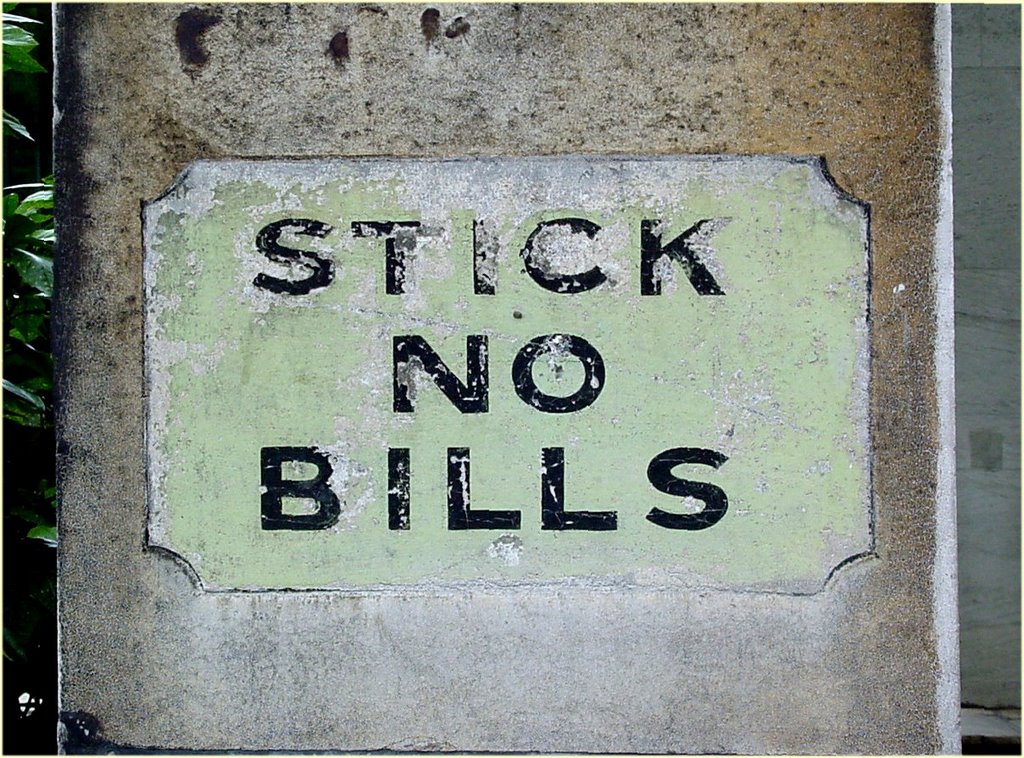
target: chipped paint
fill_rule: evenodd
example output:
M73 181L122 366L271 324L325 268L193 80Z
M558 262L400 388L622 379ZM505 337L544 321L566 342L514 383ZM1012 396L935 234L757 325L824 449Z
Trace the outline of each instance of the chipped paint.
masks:
M801 593L818 591L837 565L873 550L868 431L867 208L836 189L818 159L750 157L638 159L556 158L437 160L208 161L195 162L166 193L145 207L146 367L148 385L149 541L188 558L206 590L332 588L360 591L393 587L576 583L700 586ZM263 531L260 525L260 448L308 445L327 456L342 514L330 528L316 531ZM517 398L510 373L517 351L537 336L577 334L599 350L606 373L591 404L573 413L544 413ZM397 368L395 381L408 386L414 413L392 411L392 337L420 334L462 381L469 334L486 336L490 371L487 413L460 413L426 376L418 357ZM695 531L666 530L644 518L653 507L681 514L700 510L702 501L669 496L651 486L646 467L659 452L676 447L708 448L729 458L717 469L681 466L676 475L712 483L728 494L729 510L713 527ZM253 241L267 223L284 218L312 218L332 228L324 237L283 233L280 243L333 261L331 283L300 295L274 293L253 284L258 273L287 279L300 270L262 256ZM471 449L471 508L520 511L523 526L514 534L446 528L447 449ZM617 512L617 529L607 531L544 531L540 519L541 449L564 447L566 510ZM653 266L662 294L641 295L640 228L646 218L663 246L696 225L692 250L725 295L697 294L690 262L664 254ZM563 398L582 388L584 369L558 335L543 340L532 374L540 391ZM407 530L388 530L388 448L410 449L411 491ZM384 238L350 233L358 221L419 222L394 236L405 263L394 284L386 284ZM591 291L548 290L532 279L531 265L543 274L580 274L598 266L605 279ZM547 221L580 218L597 232L581 234Z

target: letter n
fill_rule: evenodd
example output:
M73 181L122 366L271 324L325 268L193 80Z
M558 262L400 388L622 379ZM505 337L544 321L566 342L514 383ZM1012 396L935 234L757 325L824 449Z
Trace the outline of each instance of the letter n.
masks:
M467 378L465 384L453 373L424 339L417 335L402 335L393 337L393 411L407 413L414 412L412 381L413 361L417 362L452 404L462 413L486 413L488 409L488 366L487 337L483 335L471 335L466 337L467 353Z

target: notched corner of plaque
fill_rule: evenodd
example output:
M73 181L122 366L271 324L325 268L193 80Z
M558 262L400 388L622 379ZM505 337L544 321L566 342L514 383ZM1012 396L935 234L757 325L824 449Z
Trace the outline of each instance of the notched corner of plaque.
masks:
M873 535L872 537L871 544L864 550L848 556L834 565L824 578L819 587L812 592L806 594L817 594L824 591L840 580L835 577L841 575L844 577L848 575L847 567L855 565L863 565L873 561L879 557L875 549Z
M211 159L201 158L193 160L183 167L165 187L152 199L141 201L141 210L144 223L151 214L157 214L164 208L174 208L187 212L190 208L193 215L205 209L211 199L217 173L215 169L219 162ZM196 202L198 193L208 196L205 202ZM191 202L185 202L187 197Z
M863 212L867 219L870 215L870 204L843 188L838 182L829 168L826 156L822 155L806 156L804 162L818 172L819 177L833 194L837 198L855 206Z
M194 564L187 558L170 545L158 520L154 519L152 510L148 510L144 542L146 551L158 557L157 560L172 563L174 569L184 574L196 592L205 592L209 589L204 582Z
M824 572L817 585L804 594L814 595L824 591L845 577L850 576L849 567L866 565L879 557L876 550L876 541L875 522L872 506L869 505L865 514L867 518L866 528L856 536L834 541L822 565Z
M170 197L174 196L187 186L189 176L198 165L207 161L202 159L192 161L179 171L171 181L153 198L149 200L143 199L141 203L144 214L149 208L165 201Z

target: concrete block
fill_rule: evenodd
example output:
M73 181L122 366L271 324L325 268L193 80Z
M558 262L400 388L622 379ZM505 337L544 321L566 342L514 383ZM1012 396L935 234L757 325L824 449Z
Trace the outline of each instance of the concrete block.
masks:
M991 471L975 468L961 468L957 470L959 520L961 525L960 552L961 634L962 657L970 663L963 668L963 695L965 703L990 707L1011 706L1020 688L1020 509L1008 507L1011 502L1019 503L1020 477L1018 457L1017 467Z
M1002 429L1009 444L1019 436L1020 378L1019 338L1020 328L1017 304L1019 300L1019 279L1011 272L968 270L962 272L958 280L960 287L957 297L960 309L958 313L957 392L961 431L967 433L979 425ZM1019 455L1016 459L1010 450L1007 456L1007 466L1019 468Z
M981 37L982 15L984 6L972 4L958 4L952 8L952 63L954 71L962 68L977 67L982 64Z
M954 86L959 93L954 118L955 149L954 154L954 170L957 199L954 210L957 270L992 269L1011 270L1020 266L1020 144L1009 136L1020 133L1020 69L978 69L958 70L954 76Z
M1011 5L1002 6L982 5L980 22L981 52L981 66L988 68L1005 67L1019 69L1021 60L1020 38L1021 28L1020 7Z
M923 6L173 5L63 5L57 10L58 284L56 324L60 486L61 742L66 751L124 750L847 753L953 752L958 747L951 254L948 160L949 11ZM430 346L479 324L500 381L517 382L514 355L557 317L625 355L632 349L666 365L663 382L610 360L600 397L533 430L511 385L487 399L509 422L486 426L485 414L431 426L393 421L415 373L415 403L452 413L426 351L405 362L374 351L396 323L423 330ZM415 543L407 563L388 536L403 537L403 465L346 469L381 531L361 584L350 555L305 549L311 530L266 530L267 524L331 516L347 451L316 447L363 440L385 461L390 425L449 454L426 489L437 539ZM607 457L584 492L597 504L561 501L551 482L561 460L512 457L516 438L570 451L572 438L650 454L636 471ZM485 537L450 526L472 510L463 434L496 453L473 468L500 483L479 507L493 512L530 497L519 531L507 523ZM672 550L646 542L650 496L686 498L683 523L714 512L714 489L736 493L723 517ZM237 443L240 493L223 518L246 517L233 555L212 500L177 522L192 495L236 475L213 454ZM568 398L559 373L598 380L593 361L563 364L548 341L527 353L541 397ZM491 281L473 275L483 237L469 222L494 196L499 292L447 293ZM604 262L605 279L579 295L536 288L588 272L580 249ZM451 395L473 406L468 341L449 359ZM724 453L672 493L689 458L656 459L660 450L685 448ZM631 402L644 423L616 442L617 417L603 402ZM652 189L632 162L691 166ZM265 459L250 441L276 448L311 448L324 457ZM240 390L287 377L261 399L281 412L265 415ZM622 529L544 530L542 521L606 524L614 510ZM785 494L774 500L756 467L776 465ZM383 224L402 220L439 231L408 238ZM256 280L286 291L317 281L290 306ZM647 383L664 389L656 408L637 403ZM376 367L364 389L343 361ZM794 469L808 445L835 451ZM331 533L356 550L368 549L356 531ZM656 331L643 325L650 309L670 307ZM213 517L182 544L180 524ZM665 297L637 290L646 277L664 284ZM293 414L309 384L318 407ZM446 565L439 539L462 540ZM739 375L764 367L764 389ZM211 376L240 395L208 392ZM726 324L700 313L709 297ZM388 211L388 217L352 218L354 210ZM253 302L277 309L261 324ZM693 165L726 172L710 180ZM634 479L651 492L631 498ZM331 414L332 392L347 411Z

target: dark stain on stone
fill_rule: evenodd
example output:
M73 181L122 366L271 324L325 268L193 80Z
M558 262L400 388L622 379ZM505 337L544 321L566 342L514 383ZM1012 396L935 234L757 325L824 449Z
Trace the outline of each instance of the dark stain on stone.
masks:
M200 158L220 157L207 140L200 135L200 125L184 123L163 113L155 113L150 115L145 127L144 135L148 142L159 147L158 160L166 165L160 171L172 176L193 160Z
M357 12L366 12L379 14L387 18L388 14L387 11L379 5L371 4L361 4L357 6Z
M209 59L209 55L202 44L202 37L207 30L221 22L220 17L198 9L191 9L182 13L177 17L175 25L175 37L182 61L186 66L198 68L206 65Z
M454 39L467 33L471 28L469 23L462 17L458 16L448 25L445 31L445 36L450 39Z
M422 33L429 46L440 32L441 14L436 8L428 8L421 14L420 24Z
M73 383L73 336L83 328L74 315L84 298L82 293L89 278L83 266L85 244L83 231L95 225L94 214L89 201L99 184L86 170L85 152L92 139L87 113L90 91L82 69L80 52L88 35L87 30L98 14L97 6L68 4L56 6L54 48L61 61L60 76L55 77L54 102L57 110L62 116L54 130L54 150L62 159L56 162L55 205L59 212L55 214L56 242L53 268L55 285L51 318L51 342L54 358L54 406L58 454L66 464L72 451L67 435L70 427L67 408L70 404L70 388ZM69 466L58 467L59 486L64 487L69 477ZM59 523L64 512L58 512Z
M986 429L970 431L970 450L971 468L990 472L1002 470L1003 466L1003 448L1004 438L1002 434Z
M350 59L349 40L347 30L343 30L336 33L330 41L327 52L334 60L337 64L342 65Z
M63 728L62 741L63 752L72 754L96 752L93 749L99 746L104 742L100 736L101 728L99 720L93 715L84 711L60 712L59 723Z

